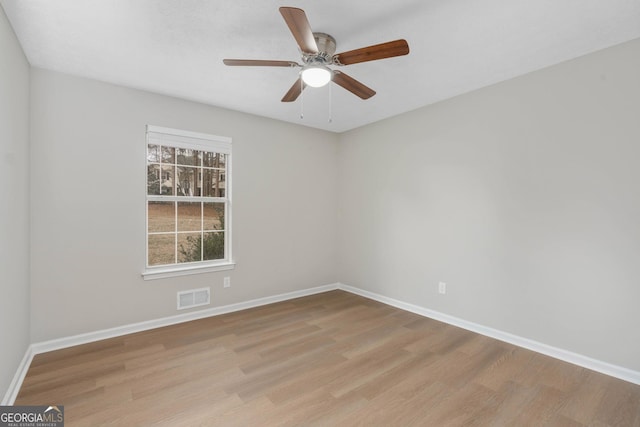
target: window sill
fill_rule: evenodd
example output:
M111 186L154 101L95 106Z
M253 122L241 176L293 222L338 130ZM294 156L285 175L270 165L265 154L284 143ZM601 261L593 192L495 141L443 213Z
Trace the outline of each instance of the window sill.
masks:
M212 265L190 266L174 266L165 268L149 269L145 270L142 274L144 280L151 280L197 274L207 273L235 269L235 262L232 261L224 263Z

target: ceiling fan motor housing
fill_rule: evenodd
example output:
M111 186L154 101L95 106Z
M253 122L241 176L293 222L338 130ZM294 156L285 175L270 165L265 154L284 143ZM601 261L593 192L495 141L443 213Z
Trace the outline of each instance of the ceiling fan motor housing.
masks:
M303 61L307 64L318 63L327 64L331 64L336 50L336 43L335 38L328 34L320 32L314 32L313 35L319 52L315 54L305 54L303 57Z

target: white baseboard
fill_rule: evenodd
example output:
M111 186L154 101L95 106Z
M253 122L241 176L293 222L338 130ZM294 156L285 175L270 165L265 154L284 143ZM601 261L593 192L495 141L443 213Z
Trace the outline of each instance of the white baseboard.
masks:
M430 318L527 349L592 370L636 384L640 385L640 372L614 365L498 330L484 326L442 313L340 283L326 285L242 302L128 325L31 344L27 350L2 401L2 405L13 405L32 360L35 355L42 353L157 328L224 314L339 289L407 311Z
M18 367L11 383L8 388L4 397L1 403L2 406L6 406L13 405L32 361L34 354L31 346L29 346L26 351Z
M515 335L471 322L439 312L418 306L340 283L337 288L355 294L407 311L471 331L486 336L524 348L579 366L636 384L640 385L640 372L598 360L579 354Z
M338 289L338 283L266 297L243 302L186 313L107 329L52 340L33 344L32 347L34 355L73 346L121 336L129 334L191 321L261 306Z

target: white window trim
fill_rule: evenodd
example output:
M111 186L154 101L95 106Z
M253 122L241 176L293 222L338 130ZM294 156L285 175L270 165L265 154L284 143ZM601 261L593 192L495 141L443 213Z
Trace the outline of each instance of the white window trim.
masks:
M179 264L154 267L147 266L148 258L148 200L146 180L144 185L145 205L145 252L144 269L142 273L143 280L150 280L220 271L234 269L236 264L233 260L232 243L232 172L231 138L157 126L146 125L145 154L149 144L170 145L183 148L194 148L206 151L214 151L228 155L226 162L225 191L226 208L225 213L225 259L205 262ZM145 155L145 171L147 167L147 156Z
M145 280L152 280L189 275L222 271L234 269L236 264L234 261L215 264L199 265L178 266L150 268L146 268L142 275Z

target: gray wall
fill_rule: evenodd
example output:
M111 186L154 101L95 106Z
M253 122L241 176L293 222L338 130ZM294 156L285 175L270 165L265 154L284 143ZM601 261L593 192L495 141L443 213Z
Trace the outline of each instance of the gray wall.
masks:
M29 65L5 15L3 10L0 6L0 267L0 398L3 397L29 344L29 169Z
M218 306L336 282L337 198L337 135L168 97L33 68L31 81L32 165L32 318L31 339L36 342L178 314L176 307L176 291L207 286L212 286L212 306ZM142 279L141 274L145 261L145 128L149 124L233 137L233 244L236 269L231 271L148 281ZM231 275L231 289L222 289L222 278Z
M340 280L344 283L635 370L640 370L640 166L640 39L368 126L341 135L338 157L341 187L339 207L340 237ZM439 280L448 283L447 295L436 293Z

